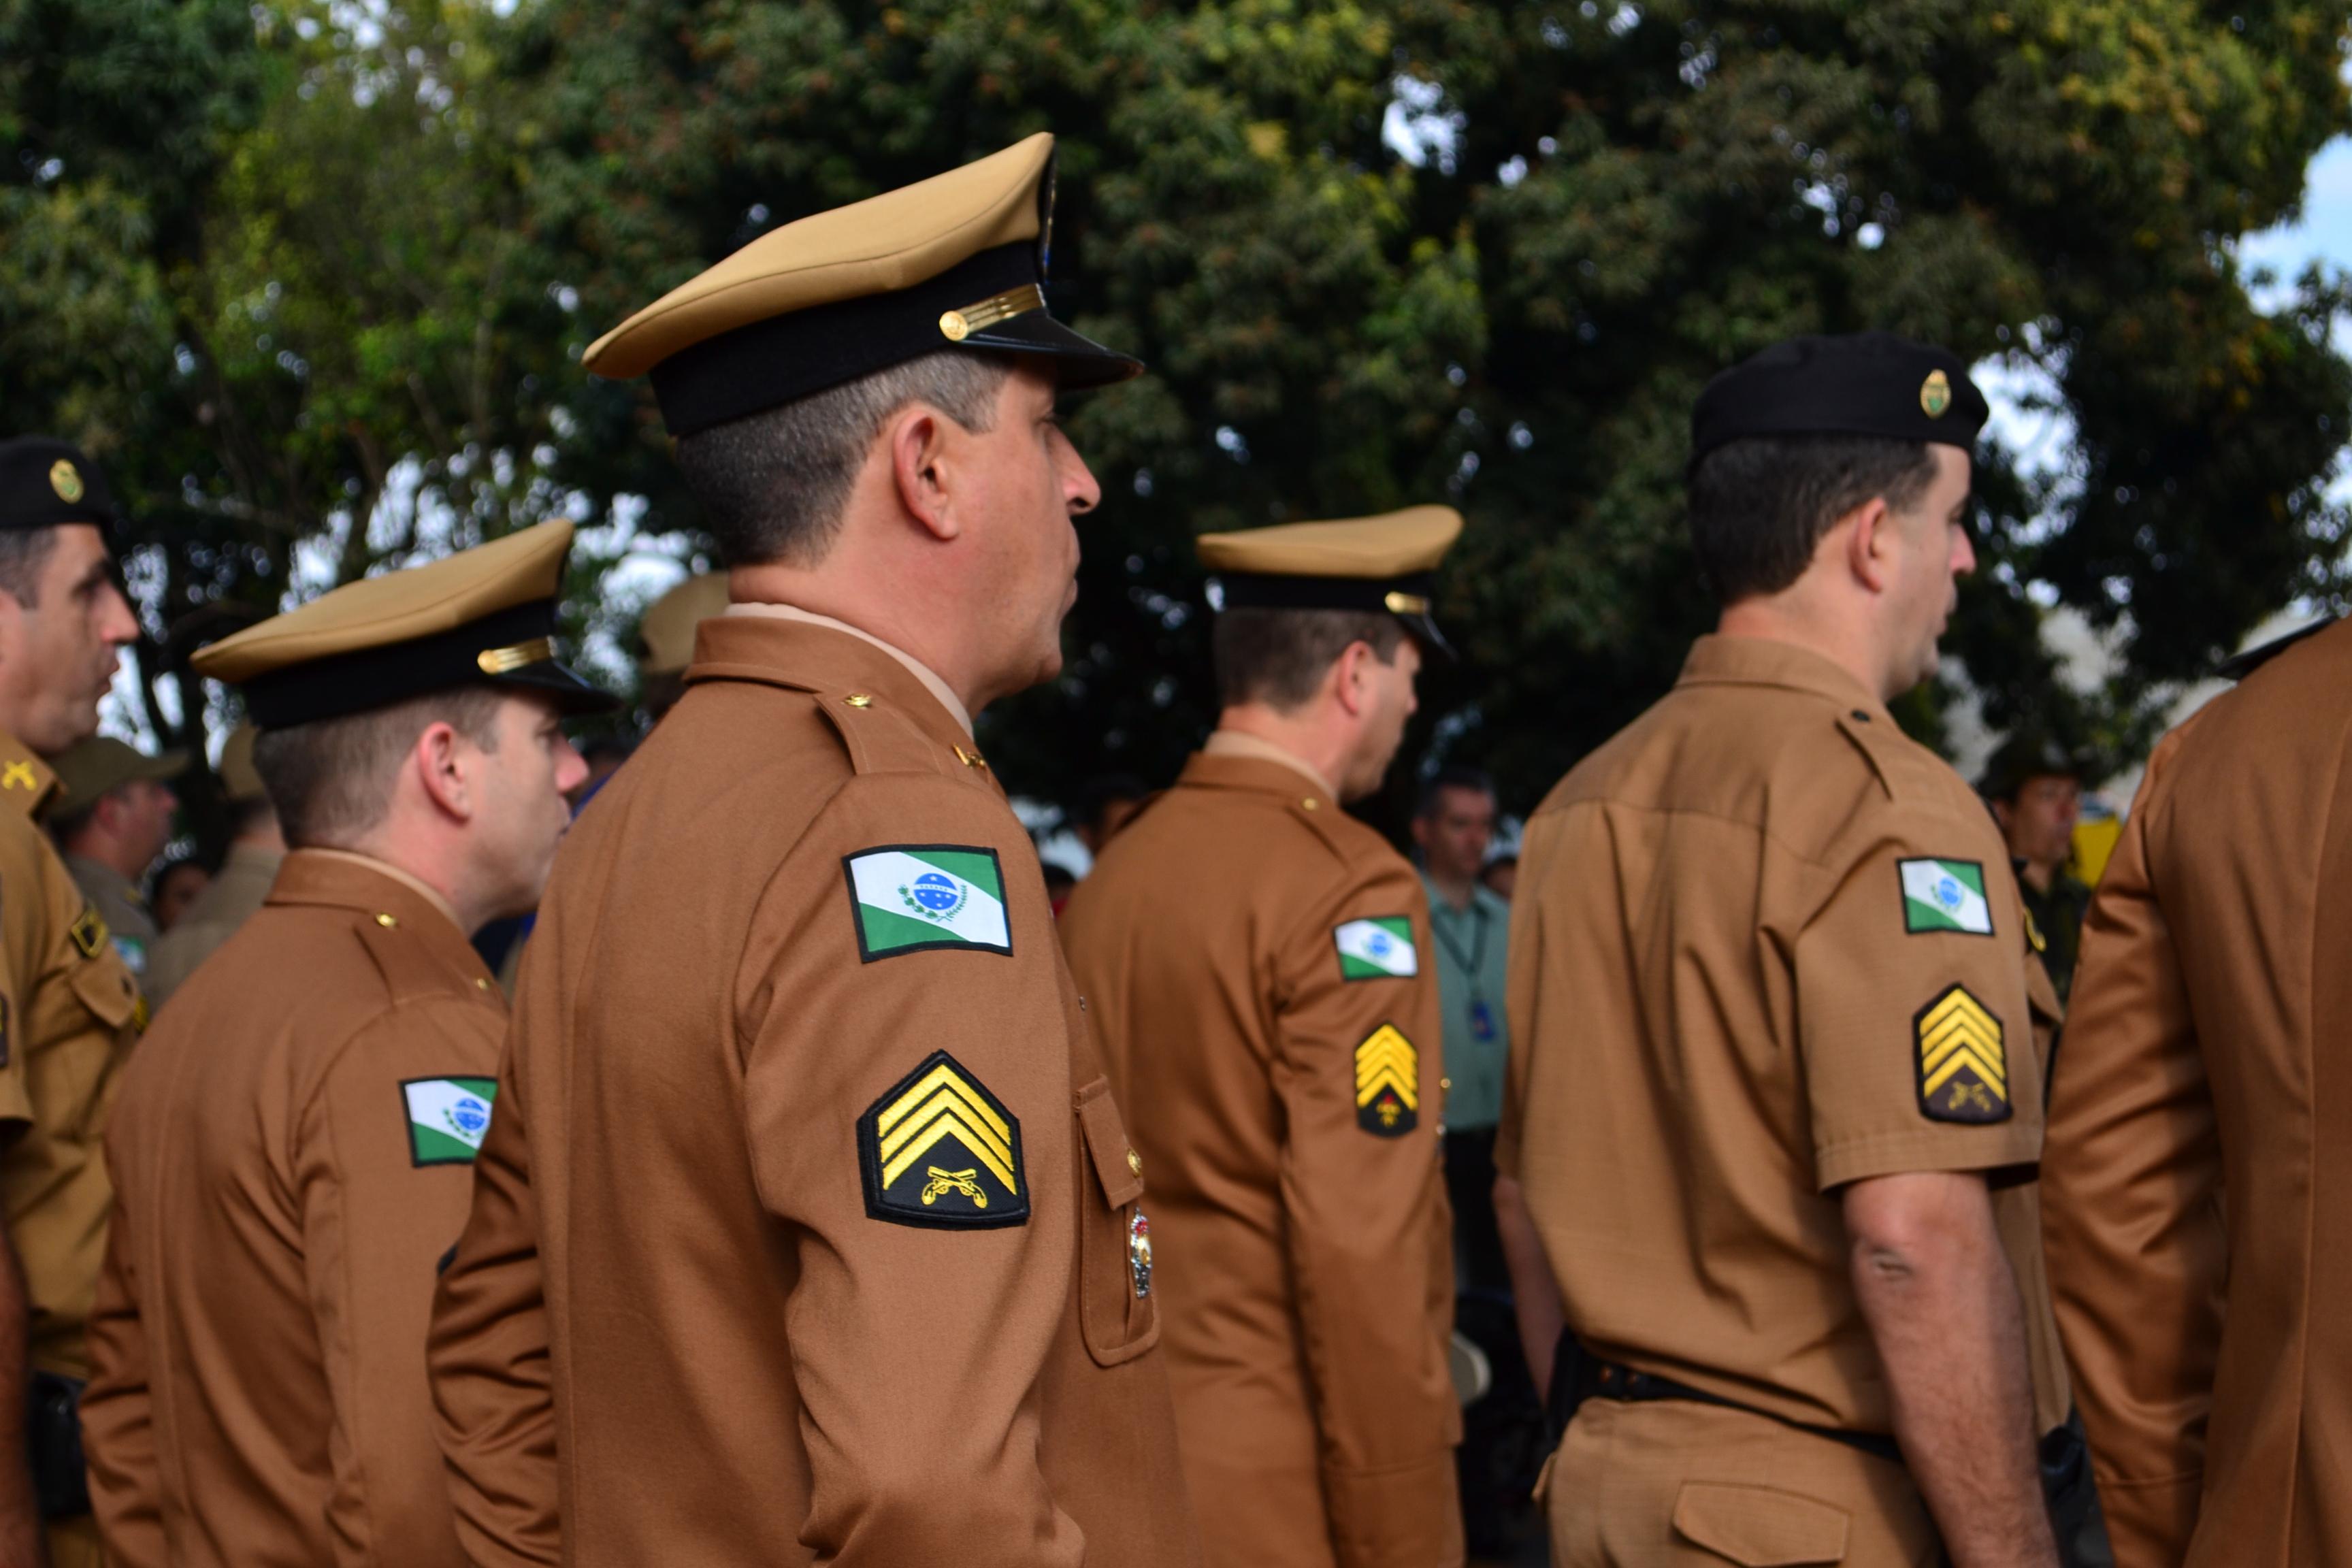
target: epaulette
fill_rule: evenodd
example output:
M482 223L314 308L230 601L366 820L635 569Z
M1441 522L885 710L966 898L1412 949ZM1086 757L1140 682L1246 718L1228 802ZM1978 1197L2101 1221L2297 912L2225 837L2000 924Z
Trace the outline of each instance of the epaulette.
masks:
M1307 827L1343 865L1352 858L1349 847L1344 840L1346 814L1331 798L1318 792L1310 792L1302 787L1301 791L1287 802L1286 806L1287 816Z
M423 942L398 917L387 911L352 912L360 942L384 983L390 1003L396 1005L422 997L452 994L447 965L429 955ZM488 984L478 980L477 989L488 994Z
M2232 681L2240 681L2291 647L2310 637L2336 624L2337 617L2331 615L2255 647L2242 651L2221 662L2214 671L2220 678Z
M864 689L845 689L810 691L812 700L841 739L856 773L943 773L952 777L968 768L985 774L988 763L975 747L959 742L947 749L889 700Z
M1915 793L1919 763L1914 744L1890 721L1880 720L1860 707L1839 713L1835 721L1837 727L1865 759L1890 801L1903 799Z

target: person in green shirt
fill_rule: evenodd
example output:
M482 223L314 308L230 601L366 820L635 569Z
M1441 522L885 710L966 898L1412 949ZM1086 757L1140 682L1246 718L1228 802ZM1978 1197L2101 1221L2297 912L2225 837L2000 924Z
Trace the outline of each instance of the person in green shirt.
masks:
M1993 757L1978 788L2002 830L2033 929L2030 936L2062 1001L2070 994L2083 922L2093 891L2073 873L2073 834L2081 814L2083 763L2046 734L2022 730L2007 740Z
M1442 1005L1448 1088L1444 1106L1444 1159L1454 1218L1462 1289L1507 1293L1510 1285L1492 1206L1494 1142L1501 1110L1507 1050L1505 1003L1509 906L1483 885L1479 878L1494 833L1498 805L1490 779L1475 770L1449 767L1433 775L1423 788L1412 828L1427 892Z

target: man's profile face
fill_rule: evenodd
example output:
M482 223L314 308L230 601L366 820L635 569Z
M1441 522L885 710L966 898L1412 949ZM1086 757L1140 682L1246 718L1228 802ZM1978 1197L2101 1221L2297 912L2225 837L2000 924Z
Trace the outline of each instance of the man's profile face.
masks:
M52 543L41 563L34 604L25 605L0 590L0 710L18 740L37 752L54 754L97 732L99 701L111 684L121 647L135 639L137 627L130 607L113 579L110 557L100 531L89 523L56 526Z
M567 795L585 779L588 767L562 732L554 703L537 696L503 696L496 718L497 748L475 752L482 776L482 805L473 822L474 847L489 882L501 891L499 914L520 913L537 905L572 815Z
M1099 502L1099 485L1060 426L1055 410L1055 384L1051 375L1024 361L1011 373L999 395L993 428L969 434L973 516L987 534L972 586L990 608L991 646L1004 674L1002 696L1052 679L1061 669L1060 624L1076 601L1079 543L1073 520Z
M1927 448L1937 466L1936 477L1911 508L1888 513L1887 530L1895 547L1888 607L1893 659L1887 697L1898 695L1935 674L1939 661L1937 644L1958 603L1958 577L1973 571L1976 563L1969 525L1972 461L1969 454L1952 446L1932 445Z
M1483 790L1450 785L1440 787L1430 812L1414 822L1412 831L1432 873L1451 882L1465 882L1477 877L1493 837L1496 812L1494 798Z
M121 786L115 794L121 798L122 813L121 832L126 859L142 868L159 857L170 840L176 800L168 787L155 780L139 779Z
M2051 868L2063 863L2071 856L2073 834L2080 817L2082 786L2073 776L2042 775L2027 779L2010 800L1995 802L1994 808L2012 858Z

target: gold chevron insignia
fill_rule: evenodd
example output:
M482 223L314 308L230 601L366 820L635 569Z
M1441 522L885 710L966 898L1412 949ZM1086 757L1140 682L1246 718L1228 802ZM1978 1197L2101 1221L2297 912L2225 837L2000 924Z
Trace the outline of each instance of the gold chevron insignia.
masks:
M1353 1056L1359 1126L1376 1136L1393 1137L1411 1131L1417 1123L1418 1090L1418 1052L1412 1043L1392 1025L1383 1024L1356 1047Z
M2012 1113L2008 1087L2003 1025L1963 985L1954 984L1937 995L1915 1019L1918 1106L1929 1120L1963 1123L1987 1123L2006 1121Z
M973 1074L944 1051L934 1052L868 1109L857 1124L857 1140L868 1214L878 1220L942 1228L997 1226L1024 1223L1028 1214L1017 1121Z

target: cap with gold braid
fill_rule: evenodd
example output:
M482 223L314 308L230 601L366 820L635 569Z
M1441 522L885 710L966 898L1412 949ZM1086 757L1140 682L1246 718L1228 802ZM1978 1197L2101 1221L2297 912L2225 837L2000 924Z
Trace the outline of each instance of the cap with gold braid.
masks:
M1465 527L1461 515L1450 507L1428 505L1368 518L1286 524L1248 531L1201 535L1196 542L1201 561L1220 581L1223 608L1384 610L1402 619L1413 636L1431 651L1452 654L1432 616L1434 569Z
M573 527L558 520L433 563L352 584L201 649L191 661L199 674L242 687L252 721L267 731L356 712L476 682L541 694L568 712L605 711L617 704L558 661L553 642L557 597Z
M583 363L593 373L614 380L649 373L669 432L679 437L792 401L933 352L964 350L1045 357L1066 390L1101 385L1139 374L1141 363L1088 340L1049 315L1043 292L1052 226L1054 138L1042 132L992 156L907 187L792 223L758 238L631 317L589 347Z

